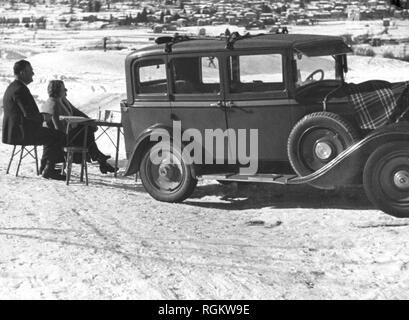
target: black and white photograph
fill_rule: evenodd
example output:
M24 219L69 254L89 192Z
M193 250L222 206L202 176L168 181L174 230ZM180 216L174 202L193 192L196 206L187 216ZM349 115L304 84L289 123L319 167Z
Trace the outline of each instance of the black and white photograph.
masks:
M0 252L0 300L71 300L236 301L230 305L205 305L200 309L164 304L159 307L155 317L236 314L255 315L247 300L409 300L409 1L377 0L59 0L0 0Z

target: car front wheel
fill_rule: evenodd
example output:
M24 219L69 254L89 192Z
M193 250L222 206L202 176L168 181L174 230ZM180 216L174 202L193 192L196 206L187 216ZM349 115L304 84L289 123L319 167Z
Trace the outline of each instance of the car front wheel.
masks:
M197 181L192 174L192 164L188 164L182 155L180 151L171 144L166 147L160 143L154 145L146 151L142 159L140 167L140 178L146 190L151 196L157 200L167 202L181 202L190 196L196 187Z
M371 155L368 159L364 169L363 176L364 189L370 201L377 207L383 211L393 216L402 218L409 217L409 143L397 141L391 142L380 147L375 151Z

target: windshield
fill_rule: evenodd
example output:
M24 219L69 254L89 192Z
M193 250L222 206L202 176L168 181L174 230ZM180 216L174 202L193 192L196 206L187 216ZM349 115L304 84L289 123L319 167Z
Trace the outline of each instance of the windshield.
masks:
M297 87L302 86L308 84L312 82L324 80L342 80L341 72L337 72L337 59L331 56L319 56L309 57L299 53L294 55L294 58L296 62L297 74L297 81L296 83Z

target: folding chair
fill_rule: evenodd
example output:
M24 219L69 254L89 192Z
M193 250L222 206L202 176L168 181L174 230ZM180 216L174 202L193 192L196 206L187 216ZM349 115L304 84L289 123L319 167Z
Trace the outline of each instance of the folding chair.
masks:
M23 159L28 155L30 155L34 160L35 158L36 168L36 172L38 176L39 174L38 158L37 151L37 145L21 145L21 149L20 147L16 152L17 145L14 145L7 169L6 174L9 174L10 168L14 158L16 156L19 154L19 161L17 166L16 173L15 175L18 176L19 170Z

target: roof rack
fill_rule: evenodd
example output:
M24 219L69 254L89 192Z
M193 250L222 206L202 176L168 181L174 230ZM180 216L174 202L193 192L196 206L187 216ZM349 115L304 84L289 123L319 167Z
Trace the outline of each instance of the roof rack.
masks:
M227 37L226 42L226 49L232 50L233 48L234 50L234 44L236 41L244 39L249 38L251 37L250 33L247 32L246 34L242 35L239 34L239 32L233 32Z
M165 52L170 53L172 50L172 45L181 42L195 40L223 40L223 37L193 36L175 34L174 36L162 36L155 39L155 43L158 44L165 44Z
M227 36L226 35L222 35L214 37L204 36L192 36L175 34L174 36L162 36L155 39L155 44L165 44L165 52L169 53L172 52L172 45L181 42L195 40L211 40L226 41L226 49L230 50L234 49L234 43L239 40L265 35L264 33L253 35L247 32L246 34L240 36L239 32L233 32Z

